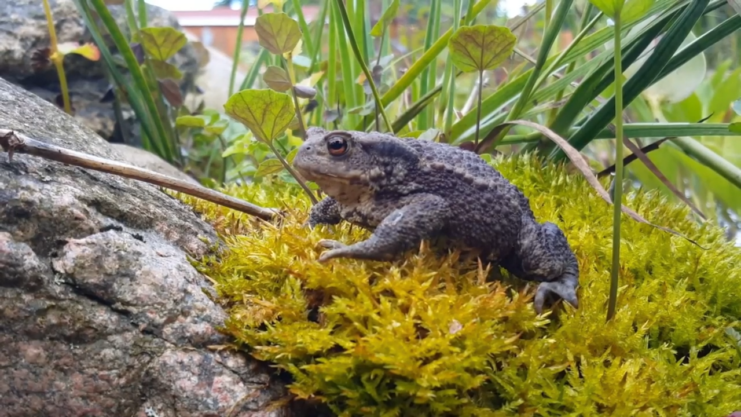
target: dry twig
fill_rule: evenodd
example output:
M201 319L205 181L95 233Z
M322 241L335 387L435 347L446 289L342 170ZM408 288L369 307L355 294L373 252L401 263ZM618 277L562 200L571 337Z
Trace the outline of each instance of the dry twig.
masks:
M14 131L6 129L0 129L0 145L8 154L11 161L14 153L28 154L63 163L134 179L177 191L236 210L252 215L264 220L271 220L279 213L277 210L260 207L199 185L194 184L130 165L59 147L36 140Z

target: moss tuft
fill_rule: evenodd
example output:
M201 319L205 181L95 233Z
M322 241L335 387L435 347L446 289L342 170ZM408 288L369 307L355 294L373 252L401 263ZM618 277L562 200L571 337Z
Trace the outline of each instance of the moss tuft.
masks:
M538 318L531 307L533 285L505 277L505 281L491 280L486 265L460 261L458 252L437 258L425 244L395 264L342 259L319 265L317 242L324 237L353 242L366 238L369 233L346 224L333 228L303 229L311 204L297 187L279 182L228 189L227 193L261 205L288 209L289 216L279 225L251 221L248 216L182 196L215 223L230 248L218 257L202 258L195 265L215 281L218 294L230 314L224 329L255 357L273 364L293 375L292 392L300 398L315 398L327 403L339 415L405 416L410 415L621 415L724 416L741 408L741 348L729 329L741 330L741 251L725 241L717 226L694 224L684 207L669 204L657 193L629 193L625 202L650 221L677 229L709 248L706 252L682 239L626 218L623 224L621 283L616 320L605 324L611 257L611 210L581 178L554 167L543 168L529 158L497 159L492 163L528 196L539 221L551 221L562 227L578 257L581 272L580 309L566 306Z

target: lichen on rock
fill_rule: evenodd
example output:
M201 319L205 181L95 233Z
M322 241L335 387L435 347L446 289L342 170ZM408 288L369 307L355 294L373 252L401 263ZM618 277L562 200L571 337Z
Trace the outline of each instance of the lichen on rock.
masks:
M741 250L725 240L719 226L694 223L685 207L670 203L657 192L629 192L624 202L654 223L670 226L700 243L706 251L682 239L626 218L622 226L620 286L616 319L605 323L611 262L612 208L597 196L583 178L526 157L496 159L493 164L528 196L537 220L554 222L563 230L578 258L580 270L579 309L565 305L538 317L531 304L533 287L510 277L495 279L498 268L465 261L454 251L439 257L425 244L396 262L377 262L343 259L320 264L318 242L325 237L351 243L367 237L369 232L344 224L310 230L303 226L311 204L296 186L277 182L227 188L228 193L260 205L286 208L288 216L279 223L254 222L246 215L187 197L180 197L204 213L222 235L229 250L194 262L198 269L215 282L219 300L230 314L222 330L234 337L236 344L258 359L272 363L292 376L291 392L299 398L319 399L339 415L542 415L631 415L724 416L741 408L741 345L727 334L741 329Z

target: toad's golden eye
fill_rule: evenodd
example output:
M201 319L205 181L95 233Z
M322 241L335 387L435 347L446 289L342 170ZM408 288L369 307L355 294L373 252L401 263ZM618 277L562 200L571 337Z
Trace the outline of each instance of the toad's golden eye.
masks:
M346 153L348 147L347 142L345 138L340 136L334 136L328 139L327 144L328 151L331 155L336 156L340 156Z

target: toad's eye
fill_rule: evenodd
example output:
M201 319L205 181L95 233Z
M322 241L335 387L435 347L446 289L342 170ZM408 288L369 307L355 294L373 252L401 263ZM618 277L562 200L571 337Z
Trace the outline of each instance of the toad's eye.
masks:
M347 150L347 142L345 138L338 136L329 138L327 142L328 151L331 155L336 156L340 156L344 154Z

